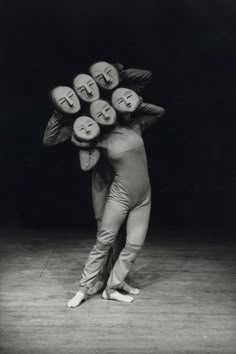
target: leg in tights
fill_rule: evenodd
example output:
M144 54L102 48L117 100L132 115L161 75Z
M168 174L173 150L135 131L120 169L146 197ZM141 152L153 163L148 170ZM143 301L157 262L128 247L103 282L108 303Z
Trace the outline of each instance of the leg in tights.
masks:
M92 179L92 193L93 207L95 216L97 223L97 232L99 232L103 215L109 192L110 187L114 177L114 173L110 166L102 160L97 168L93 170ZM108 253L107 257L104 261L104 265L99 272L97 279L94 283L90 288L88 292L89 295L92 295L104 289L111 271L119 255L125 244L125 238L126 234L125 229L122 224L121 229Z
M114 241L122 224L126 217L128 210L126 206L120 203L113 200L108 199L105 209L100 229L97 236L97 240L95 245L90 253L84 269L82 274L82 278L80 284L81 290L86 292L86 289L89 288L95 279L104 263L110 248Z
M82 278L80 282L80 287L78 292L68 303L68 307L77 307L85 299L85 295L88 291L88 288L92 285L105 261L110 248L115 239L120 227L124 221L128 212L128 205L109 199L108 200L105 209L100 229L97 236L97 240L95 245L90 253L82 274ZM134 228L132 226L144 212L140 211L139 213L137 209L137 213L131 214L131 218L127 222L127 231ZM123 281L129 270L132 267L127 265L131 261L130 257L130 250L128 252L128 258L124 263L123 260L124 256L121 259L128 271L123 271L124 276L120 277ZM127 295L123 295L117 292L118 295L115 299L119 301L130 302L134 299ZM147 228L148 220L147 220L144 227L141 228L146 230L144 236L144 231L140 233L140 241L145 238ZM132 241L132 237L131 233L129 239L130 244L134 243L136 240L134 233L134 242ZM135 245L134 244L135 252L135 256L131 256L135 259L137 254ZM149 217L150 207L148 207L148 219ZM122 254L121 252L117 262L118 262ZM116 271L115 278L117 278L117 273Z
M97 293L101 292L105 289L108 278L113 267L125 245L126 241L126 223L125 221L122 225L114 242L109 250L108 254L104 262L104 264L99 272L97 279L94 283L89 289L88 291L88 295L93 295ZM128 293L138 294L139 290L136 289L126 283L123 283L121 289L122 290Z
M149 195L141 205L137 207L130 211L127 222L127 231L126 244L114 266L107 283L107 290L109 294L112 290L110 289L118 289L130 271L139 251L140 251L145 239L148 227L149 221L151 203L150 202Z

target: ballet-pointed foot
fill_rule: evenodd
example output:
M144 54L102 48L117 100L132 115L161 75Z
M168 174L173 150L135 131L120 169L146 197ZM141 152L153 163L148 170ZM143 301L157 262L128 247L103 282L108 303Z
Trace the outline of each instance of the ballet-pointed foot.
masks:
M93 295L100 292L104 289L105 285L103 281L99 280L94 284L95 285L90 288L89 289L87 293L89 295Z
M140 294L140 290L137 288L135 288L131 286L125 282L123 282L119 287L119 289L129 294L134 295L138 295Z
M78 291L73 298L68 301L67 306L70 308L74 308L78 306L86 299L86 295L83 292L79 291Z
M134 298L128 295L124 295L120 293L117 291L115 291L109 294L108 294L105 289L102 294L103 299L109 300L113 300L121 302L130 303L135 300L134 299Z

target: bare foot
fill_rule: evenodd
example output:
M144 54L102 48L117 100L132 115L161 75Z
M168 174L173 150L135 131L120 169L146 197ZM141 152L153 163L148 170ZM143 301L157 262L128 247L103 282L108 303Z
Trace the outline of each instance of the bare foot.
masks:
M90 288L89 289L87 293L89 295L93 295L97 293L98 293L104 289L105 285L103 281L99 280L94 284L95 285Z
M118 292L119 291L114 291L113 293L109 294L104 290L102 294L102 296L104 299L111 300L115 300L121 302L131 303L133 300L134 302L134 298L128 295L124 295Z
M125 282L121 282L123 283L119 286L119 290L121 290L127 293L132 295L136 295L140 294L140 290L137 288L135 288L131 286Z
M78 291L72 299L68 301L67 306L70 308L74 308L78 306L85 300L86 296L83 292L79 291Z

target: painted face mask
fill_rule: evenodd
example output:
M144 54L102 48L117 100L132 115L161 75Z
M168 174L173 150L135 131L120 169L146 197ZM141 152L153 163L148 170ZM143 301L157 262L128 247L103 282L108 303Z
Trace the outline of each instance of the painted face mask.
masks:
M112 65L106 62L97 62L91 66L89 70L91 75L100 87L107 90L111 90L118 86L120 80L119 79L119 74L117 69Z
M97 100L90 105L90 114L93 119L100 125L105 126L109 126L115 124L116 120L116 112L112 106L107 102L103 100Z
M81 106L80 103L79 99L73 89L69 87L63 86L58 86L52 90L51 95L52 101L56 110L57 110L63 113L70 114L74 114L80 111Z
M133 112L136 110L140 103L140 100L137 94L132 90L125 88L118 88L113 92L112 97L112 104L114 108L118 111L122 113Z
M100 129L98 124L91 118L87 116L82 116L78 118L77 118L74 123L73 128L74 133L76 137L79 141L85 141L87 142L92 140L97 137L100 133Z
M79 97L86 102L90 103L98 99L99 99L100 95L99 93L99 89L96 83L92 77L86 74L78 74L80 75L76 76L73 82L74 89Z

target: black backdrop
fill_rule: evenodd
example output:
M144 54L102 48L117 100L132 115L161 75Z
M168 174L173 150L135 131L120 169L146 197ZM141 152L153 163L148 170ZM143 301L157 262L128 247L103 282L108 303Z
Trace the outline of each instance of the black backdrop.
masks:
M0 218L3 225L46 227L77 227L89 225L93 219L90 189L90 174L80 171L77 150L69 142L49 149L42 146L42 134L52 111L47 92L56 85L71 85L74 76L80 72L85 72L90 64L97 60L123 63L127 67L147 68L153 71L153 81L144 94L144 100L164 106L167 112L160 124L146 134L145 139L147 149L153 193L152 223L160 225L198 226L235 228L236 222L234 216L236 211L235 124L236 117L234 113L235 71L236 6L232 0L178 0L92 0L88 1L72 0L63 1L59 0L16 0L3 3L1 14L1 100L0 159L1 163L0 182L1 201L0 206Z

